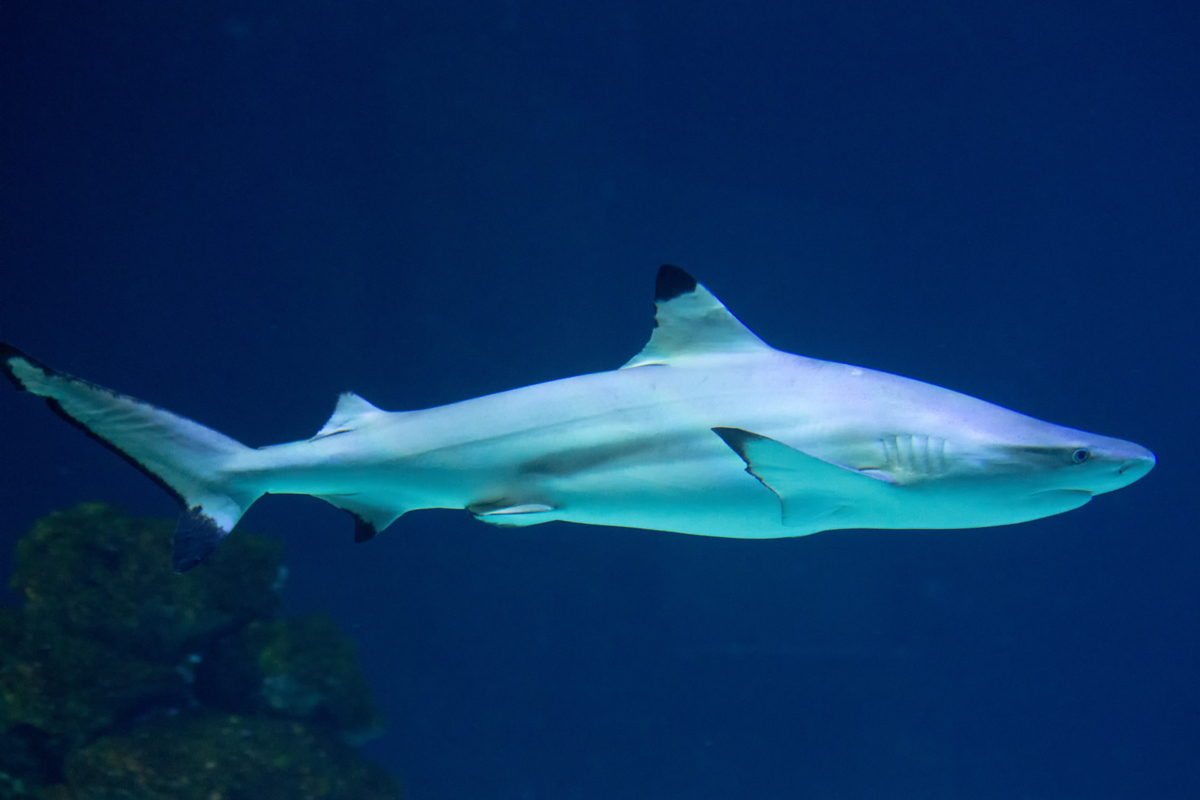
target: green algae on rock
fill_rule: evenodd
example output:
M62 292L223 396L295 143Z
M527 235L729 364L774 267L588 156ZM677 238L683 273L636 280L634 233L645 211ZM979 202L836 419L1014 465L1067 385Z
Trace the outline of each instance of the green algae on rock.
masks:
M87 740L92 733L110 726L148 706L187 703L187 687L184 678L171 666L148 661L93 639L67 634L43 624L45 620L29 619L13 609L0 609L0 718L10 726L26 726L41 732L48 748L63 752Z
M257 621L246 626L237 637L225 640L197 669L196 693L208 704L232 710L261 712L320 722L336 729L347 743L360 744L382 733L383 721L374 707L371 689L359 670L354 646L328 614L314 613L283 620Z
M51 779L43 760L29 741L17 732L0 730L0 800L22 800L40 798L43 788Z
M251 798L258 800L392 800L400 796L397 782L383 769L362 759L337 737L320 728L295 721L200 711L156 719L127 734L104 737L70 755L65 770L70 800L200 800Z
M207 563L183 576L170 570L171 522L129 517L107 504L87 504L42 518L18 545L12 586L25 600L22 610L0 607L0 800L116 800L274 798L310 798L314 800L394 800L402 795L393 777L360 758L350 745L378 734L382 724L357 663L354 646L325 614L280 620L281 548L276 541L238 531Z
M169 567L173 522L147 518L133 518L106 504L88 503L41 518L17 546L16 564L10 585L25 598L25 613L77 634L100 639L156 661L173 664L212 633L255 619L273 616L279 611L278 587L282 573L281 545L273 538L240 534L232 537L209 569L194 571L194 575L178 576Z

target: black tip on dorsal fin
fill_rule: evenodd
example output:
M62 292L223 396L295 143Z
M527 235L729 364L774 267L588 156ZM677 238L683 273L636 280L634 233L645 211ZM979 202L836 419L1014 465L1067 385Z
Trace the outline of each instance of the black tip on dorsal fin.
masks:
M671 264L664 264L659 269L656 280L655 293L655 303L665 302L694 291L698 285L695 278L687 272L679 267Z

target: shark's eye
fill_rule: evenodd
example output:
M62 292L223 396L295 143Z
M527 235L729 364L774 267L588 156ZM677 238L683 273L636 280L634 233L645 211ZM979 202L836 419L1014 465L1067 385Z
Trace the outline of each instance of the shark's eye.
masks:
M1072 458L1073 462L1077 464L1085 462L1092 456L1089 450L1085 448L1080 448L1073 451Z

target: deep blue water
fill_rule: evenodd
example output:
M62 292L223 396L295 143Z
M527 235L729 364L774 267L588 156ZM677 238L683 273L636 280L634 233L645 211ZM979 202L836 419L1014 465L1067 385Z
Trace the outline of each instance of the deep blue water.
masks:
M0 9L0 336L61 369L158 403L254 445L304 438L322 426L338 391L351 388L386 409L418 408L624 363L649 338L653 271L666 260L688 268L767 341L785 350L889 370L967 392L1052 421L1137 441L1157 451L1160 466L1144 481L1065 515L1009 528L943 532L853 531L774 541L738 541L556 524L504 532L451 512L416 512L370 543L354 547L346 515L312 498L269 497L244 522L286 540L292 608L331 610L355 636L391 728L365 750L404 778L414 800L453 798L895 798L1039 800L1200 797L1199 527L1195 519L1198 278L1200 259L1200 6L1112 1L838 3L242 2L8 0ZM40 514L86 499L112 500L139 514L173 515L173 503L152 484L23 395L0 390L0 570L7 574L12 543Z

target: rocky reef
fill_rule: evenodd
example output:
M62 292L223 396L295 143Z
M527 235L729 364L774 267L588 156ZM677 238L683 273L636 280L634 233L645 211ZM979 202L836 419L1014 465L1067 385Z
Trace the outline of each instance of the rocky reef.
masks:
M18 544L11 587L23 597L23 608L0 608L0 800L232 800L236 798L316 800L388 800L403 796L393 776L357 755L354 747L383 729L352 644L326 614L282 618L279 594L285 575L278 541L237 530L203 565L181 576L170 571L172 521L129 517L107 504L87 504L42 518Z

